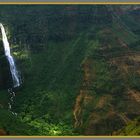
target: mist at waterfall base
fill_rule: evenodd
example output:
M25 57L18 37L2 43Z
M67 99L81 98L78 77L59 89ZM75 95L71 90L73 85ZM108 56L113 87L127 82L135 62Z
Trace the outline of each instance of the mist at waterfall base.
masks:
M2 40L4 49L4 53L7 59L9 66L10 72L12 79L12 83L13 83L11 87L8 88L15 88L20 86L20 83L19 76L15 63L10 51L10 47L7 37L4 26L3 27L2 23L0 23L0 27L2 36Z

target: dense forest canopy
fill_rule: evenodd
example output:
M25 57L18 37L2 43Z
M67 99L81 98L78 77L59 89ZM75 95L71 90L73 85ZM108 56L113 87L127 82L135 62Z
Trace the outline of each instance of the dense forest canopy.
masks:
M0 47L0 106L0 135L139 135L140 125L140 113L139 109L140 105L140 89L139 85L140 81L140 52L139 41L140 31L140 11L139 6L135 5L85 5L0 5L0 21L5 27L11 48L12 54L15 59L16 65L21 77L22 83L20 87L13 89L16 95L12 107L12 112L8 110L9 94L7 91L7 86L10 81L7 63L3 51L3 45L1 40ZM12 114L13 111L17 114Z

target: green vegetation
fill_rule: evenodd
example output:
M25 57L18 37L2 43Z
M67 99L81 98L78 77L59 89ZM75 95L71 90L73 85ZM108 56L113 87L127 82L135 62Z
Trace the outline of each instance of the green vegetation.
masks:
M140 118L139 117L137 118L133 121L129 123L126 127L119 131L119 134L122 135L132 135L130 136L140 135Z
M139 53L139 34L133 33L134 28L130 28L133 23L133 17L130 12L119 17L126 22L128 22L130 18L129 30L122 25L122 21L114 19L113 15L107 6L87 5L59 5L23 5L19 6L15 5L11 6L5 5L0 6L0 13L1 21L6 27L11 46L12 53L16 61L17 66L20 72L23 83L20 88L15 89L16 95L12 107L12 111L17 113L17 116L12 114L8 109L9 94L3 86L0 92L0 129L4 129L8 135L52 135L50 136L65 135L111 135L115 132L118 132L123 135L139 135L138 131L139 129L136 118L133 118L131 123L126 126L121 118L118 114L128 113L133 114L139 106L134 99L127 102L126 97L129 89L139 91L140 76L136 69L138 68L138 62L127 62L127 67L133 67L133 69L128 68L128 72L122 70L126 63L124 56L129 57L129 53ZM83 123L78 128L74 127L75 121L73 114L78 96L83 90L81 100L79 107L82 113L77 115L78 121ZM140 27L137 23L136 28ZM112 116L116 113L118 116ZM102 129L106 127L106 131ZM85 81L86 86L83 86Z

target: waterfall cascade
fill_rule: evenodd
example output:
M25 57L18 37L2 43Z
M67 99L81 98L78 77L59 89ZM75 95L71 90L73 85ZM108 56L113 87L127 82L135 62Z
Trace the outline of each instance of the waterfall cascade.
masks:
M14 100L15 95L16 95L12 88L14 87L15 88L20 86L20 82L18 72L13 58L10 51L10 47L7 37L4 27L2 23L0 23L0 27L2 36L2 40L4 48L4 52L7 59L9 63L10 70L12 77L13 83L13 87L8 89L8 91L10 95L10 100L8 104L9 111L13 112L12 113L12 114L17 115L17 113L11 111L13 102Z
M6 56L9 63L11 75L12 75L13 85L14 89L16 87L19 87L20 86L20 82L18 72L16 68L15 63L10 51L10 47L7 37L4 27L2 23L0 23L0 27L2 35L2 39L4 48L5 56Z

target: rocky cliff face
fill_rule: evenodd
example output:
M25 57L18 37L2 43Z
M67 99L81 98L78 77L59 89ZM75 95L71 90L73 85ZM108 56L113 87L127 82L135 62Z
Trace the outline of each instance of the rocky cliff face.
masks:
M106 34L106 41L104 37L103 44L100 44L100 52L91 56L86 59L81 67L83 71L83 81L80 89L79 94L76 99L73 113L75 122L74 125L78 132L79 130L86 135L115 135L119 134L118 131L126 126L131 122L133 122L135 118L139 117L140 113L139 109L140 107L140 92L139 88L140 72L140 52L136 51L129 47L128 43L122 38L118 37L116 33L110 28L106 29L108 30L99 31L101 36L101 41ZM111 37L111 40L107 37L109 33ZM115 50L110 51L110 48L115 48ZM123 29L119 24L119 28ZM126 31L123 32L126 34Z
M139 71L140 67L139 63L140 61L139 54L132 53L132 54L121 56L116 58L112 58L107 61L108 64L111 70L114 66L115 68L114 72L113 74L117 73L115 78L117 79L120 75L123 77L120 82L126 86L124 90L122 91L113 91L112 93L111 88L108 93L103 93L103 91L100 93L94 93L95 89L90 87L95 84L94 81L100 77L95 75L97 72L94 61L97 61L95 60L87 59L84 64L83 71L84 69L84 76L83 85L79 92L79 94L76 99L75 107L74 109L75 127L83 129L83 133L87 135L115 135L118 130L122 128L130 122L136 117L140 116L139 106L140 108L140 92L138 89L129 86L129 82L127 78L125 78L132 74L137 74L138 78L140 76ZM116 87L121 85L119 85L114 83ZM111 82L116 82L114 81L108 81ZM109 83L107 84L111 84L113 83ZM114 93L117 92L119 93Z

